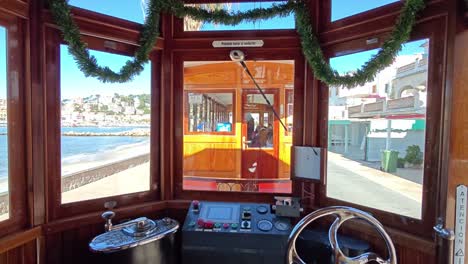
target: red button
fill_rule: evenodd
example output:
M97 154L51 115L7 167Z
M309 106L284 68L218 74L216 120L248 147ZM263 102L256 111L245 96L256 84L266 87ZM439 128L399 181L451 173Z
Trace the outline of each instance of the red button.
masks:
M224 223L223 226L224 229L227 229L231 226L227 223Z
M212 229L214 226L214 222L208 221L207 220L204 224L204 228L207 229Z
M202 219L198 219L197 222L198 227L202 228L203 226L204 228L205 223L206 222Z

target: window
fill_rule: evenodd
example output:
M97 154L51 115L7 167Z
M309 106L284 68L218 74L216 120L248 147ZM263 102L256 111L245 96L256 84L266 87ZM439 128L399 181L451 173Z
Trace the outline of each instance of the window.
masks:
M286 137L283 129L274 114L273 109L279 114L283 122L293 118L284 114L286 92L292 93L294 85L294 61L281 60L283 61L250 61L246 62L255 79L259 83L271 105L267 104L262 94L256 89L251 80L238 63L230 61L185 61L183 73L184 107L183 123L184 128L183 143L183 190L192 190L279 193L291 193L289 149L292 143L292 134ZM288 102L292 103L292 96Z
M349 89L338 87L330 87L328 111L328 132L327 197L406 216L421 220L425 154L425 149L429 40L424 39L405 44L393 64L378 73L374 81ZM331 65L341 73L353 71L378 51L374 50L330 59ZM340 93L333 93L338 88Z
M70 0L69 3L70 5L85 9L104 14L128 20L139 23L144 23L145 16L146 12L146 7L150 0L135 1L131 0L119 0L118 3L113 3L109 1L100 1L78 0Z
M218 92L202 93L204 92L186 92L186 102L185 117L187 121L185 126L187 133L230 133L234 132L233 121L233 110L234 93Z
M270 19L257 22L245 22L235 26L207 23L200 21L196 21L190 18L184 18L184 31L209 31L230 30L228 31L237 30L258 30L281 29L295 29L295 23L294 16L292 13L285 17L277 17ZM211 10L223 9L234 12L250 10L256 8L269 8L275 3L282 3L280 2L245 2L241 3L229 3L207 4L191 4L190 6Z
M104 84L93 78L84 77L83 73L78 69L66 46L62 45L60 49L61 59L61 159L61 175L62 203L67 203L145 191L150 190L150 146L151 90L151 68L148 64L142 73L130 82L119 84ZM96 51L91 51L101 64L108 65L115 70L121 67L129 57Z
M383 0L361 1L354 1L352 5L349 4L349 1L343 0L331 0L332 7L331 10L331 20L332 22L337 20L351 16L360 13L373 9L399 1L397 0Z
M287 128L286 135L292 135L293 130L293 126L294 106L294 90L292 89L287 89L286 92L286 97L285 101L286 109L286 126Z
M9 202L10 198L9 191L9 169L8 171L9 164L8 141L8 120L7 116L8 112L7 89L7 49L6 44L7 36L7 32L4 27L0 27L0 222L9 218Z

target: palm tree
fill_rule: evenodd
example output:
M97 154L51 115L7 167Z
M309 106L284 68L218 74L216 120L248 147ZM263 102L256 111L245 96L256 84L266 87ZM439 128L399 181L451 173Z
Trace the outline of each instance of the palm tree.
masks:
M196 7L210 11L214 11L224 9L230 12L232 5L231 3L215 3L213 4L187 4L187 6L191 6ZM200 30L203 26L204 21L198 21L188 17L184 17L184 31L200 31Z
M187 4L187 6L191 6L200 8L211 11L219 10L224 9L230 11L233 4L229 3L215 3L213 4ZM202 28L204 21L198 21L191 18L186 17L184 20L184 31L198 31ZM146 11L150 0L140 0L140 4L144 19L146 19Z

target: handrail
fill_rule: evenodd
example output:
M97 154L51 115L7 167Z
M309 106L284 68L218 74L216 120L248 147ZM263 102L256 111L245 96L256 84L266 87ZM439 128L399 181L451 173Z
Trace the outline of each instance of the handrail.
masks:
M29 229L25 231L21 231L14 234L9 235L0 239L0 254L1 254L10 250L18 247L38 238L42 236L43 234L42 226L38 226L31 229Z

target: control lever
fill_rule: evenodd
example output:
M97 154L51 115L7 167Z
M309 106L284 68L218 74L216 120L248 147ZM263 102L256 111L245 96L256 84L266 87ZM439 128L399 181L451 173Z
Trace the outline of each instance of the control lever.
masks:
M115 201L108 201L104 203L104 207L109 211L104 212L101 216L105 221L105 232L108 232L112 230L112 226L113 226L112 222L112 218L114 218L115 217L115 213L112 211L113 209L117 204L117 202Z
M108 232L112 230L112 226L113 226L112 222L112 218L116 217L115 216L115 213L112 211L105 211L101 216L105 221L105 227L104 225L105 231L106 232Z

